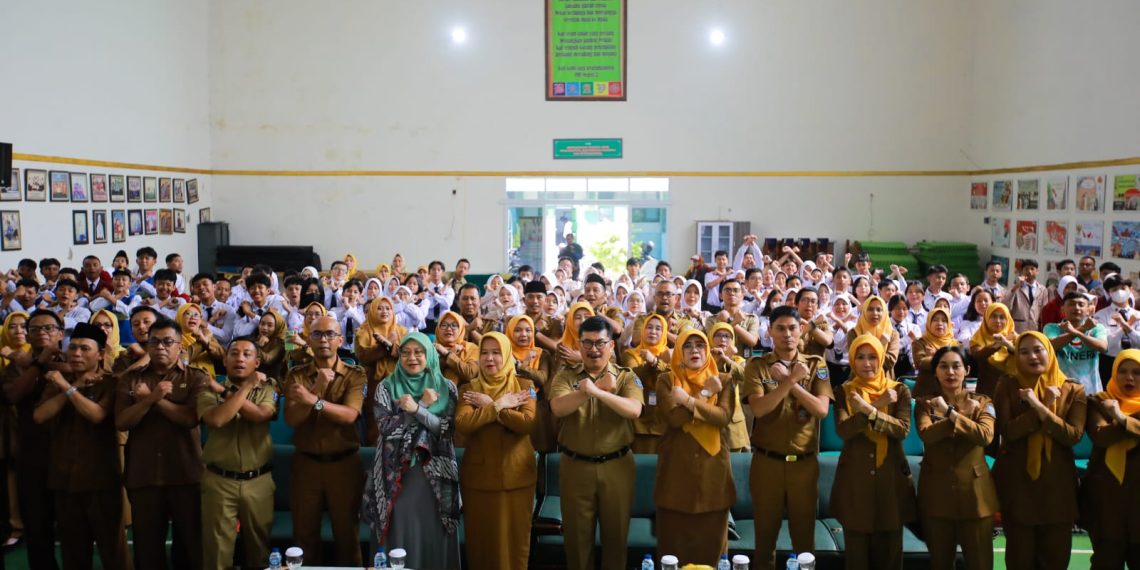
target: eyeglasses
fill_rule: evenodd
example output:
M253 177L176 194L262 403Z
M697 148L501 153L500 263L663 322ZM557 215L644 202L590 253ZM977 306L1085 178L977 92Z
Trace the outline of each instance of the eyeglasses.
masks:
M110 323L95 323L94 327L95 326L102 329L109 330L113 329L114 325Z
M733 340L733 335L726 332L719 332L714 335L713 339L724 340Z
M443 323L437 324L437 328L441 330L459 330L460 326L458 323L450 322Z
M52 324L50 325L40 325L28 326L27 329L28 332L33 334L38 333L54 333L63 329L57 325Z
M315 312L304 313L304 317L308 319L315 319L319 318L324 315L324 313L313 311Z
M331 340L341 335L339 332L334 330L330 330L328 331L311 331L310 336L313 340L323 340L321 339Z
M736 287L731 287L727 288L723 288L722 291L726 293L736 294L742 292L742 288Z
M179 343L179 339L171 337L166 338L152 338L148 340L148 346L153 347L161 347L165 349L168 349Z
M414 349L406 349L398 351L401 358L413 358L418 359L426 357L426 353L424 350Z
M598 349L602 349L612 341L610 338L605 340L592 341L590 340L582 340L580 343L582 348L589 350Z

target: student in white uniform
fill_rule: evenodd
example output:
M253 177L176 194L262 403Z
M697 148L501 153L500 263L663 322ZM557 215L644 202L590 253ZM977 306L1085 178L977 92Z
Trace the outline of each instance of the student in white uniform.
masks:
M1112 378L1112 365L1120 351L1131 348L1140 348L1140 312L1134 308L1134 300L1131 280L1122 278L1117 274L1103 280L1104 290L1109 294L1110 304L1094 314L1094 319L1108 330L1108 351L1100 356L1099 365L1101 379Z
M954 325L955 337L964 346L968 346L974 335L982 324L986 308L995 301L990 292L982 287L976 287L969 299L968 307L960 323Z

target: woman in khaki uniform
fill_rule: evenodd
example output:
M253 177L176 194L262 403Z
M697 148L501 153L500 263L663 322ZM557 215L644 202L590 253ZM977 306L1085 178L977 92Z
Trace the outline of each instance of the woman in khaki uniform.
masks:
M576 302L566 312L564 331L558 345L554 363L554 373L556 374L564 368L582 364L582 360L579 333L579 327L585 320L595 315L593 307L588 302Z
M1001 504L1002 521L1007 540L1006 564L1010 569L1065 569L1070 559L1071 531L1078 517L1077 478L1073 448L1083 435L1086 417L1086 397L1082 385L1066 378L1059 368L1051 342L1040 332L1028 331L1018 336L1015 344L1016 374L1004 376L997 386L994 401L1001 447L993 471Z
M1013 340L1016 338L1015 325L1008 308L1003 303L991 303L985 310L982 323L970 341L970 352L975 364L975 373L978 379L975 393L986 395L992 398L996 392L996 386L1003 375L1016 372L1016 359L1012 357L1014 350Z
M634 422L635 438L632 447L634 453L649 454L656 453L661 437L665 432L665 418L659 414L659 395L657 391L658 377L669 370L671 355L668 345L668 323L661 315L651 314L644 322L637 346L626 350L622 355L622 365L633 370L642 383L646 399L640 417Z
M407 330L396 322L394 305L388 297L373 298L366 308L366 321L357 331L354 347L357 358L367 374L367 394L373 394L377 388L378 384L394 370L398 363L398 347ZM364 446L374 446L379 436L375 422L367 422L365 425ZM365 417L372 417L373 399L366 397L362 411Z
M660 402L659 411L668 426L660 442L654 500L657 507L656 527L659 554L674 554L682 561L713 566L727 549L728 510L736 499L728 447L728 428L733 410L733 384L729 376L719 374L704 333L696 330L686 330L679 335L671 359L671 372L662 374L657 383Z
M932 364L934 354L940 349L947 346L961 346L954 334L950 313L947 309L937 308L929 313L925 322L925 330L923 335L912 343L911 351L913 364L918 372L913 396L918 397L937 396L942 390Z
M740 388L744 382L745 359L738 355L735 346L735 332L732 326L725 323L715 323L707 333L712 344L711 351L720 373L728 375L733 385L733 412L729 428L729 442L730 452L750 452L751 412L746 417L745 410L748 406L743 405L740 396Z
M525 314L512 317L506 325L506 335L510 340L517 371L519 377L531 381L536 391L536 425L531 434L531 441L536 450L544 454L556 450L555 423L550 408L549 388L552 377L552 360L550 354L536 345L536 333L533 320Z
M852 379L842 385L836 396L835 410L838 435L844 440L831 495L831 512L843 526L846 545L846 568L850 570L863 569L902 569L902 527L916 518L915 496L912 478L902 444L910 428L911 396L907 386L889 379L884 364L887 355L879 338L866 333L853 339L850 345ZM863 307L869 306L876 297L872 297Z
M268 310L260 319L258 329L258 337L256 341L261 357L261 362L258 371L275 380L283 380L285 373L285 338L286 326L285 317L275 310Z
M1140 568L1140 450L1140 349L1121 350L1114 361L1112 377L1107 383L1105 391L1089 398L1087 428L1095 448L1082 486L1082 525L1088 529L1094 550L1091 569L1110 569Z
M290 333L290 338L295 348L286 354L286 371L296 367L302 366L312 361L313 357L312 352L307 343L308 338L312 324L319 318L328 314L327 310L320 301L312 300L303 307L303 320L301 334ZM302 303L309 299L302 298Z
M184 352L183 356L189 367L196 368L205 372L209 380L209 389L216 393L221 393L224 389L217 381L215 364L221 362L224 357L225 351L210 330L209 326L203 318L203 314L199 305L192 303L186 303L179 307L175 316L176 322L180 325L182 332L181 340Z
M458 386L462 386L479 373L478 358L479 346L465 340L467 336L467 325L465 319L457 313L449 310L441 315L437 323L435 334L436 338L435 347L439 354L443 376Z
M918 491L918 502L933 570L950 570L954 568L956 546L961 546L968 570L993 569L992 533L995 513L998 509L997 492L985 460L984 449L993 439L996 419L989 397L968 393L964 382L969 370L964 350L957 346L939 348L930 360L939 386L938 394L918 401L916 411L917 428L925 447Z
M852 346L857 337L868 334L878 340L884 349L883 354L883 364L886 376L890 380L894 380L894 369L900 353L900 341L898 333L891 324L887 304L880 296L870 296L861 305L858 319L852 331L847 334L847 352L853 358Z
M461 390L455 420L457 431L467 434L466 450L460 469L460 481L466 521L467 566L481 569L525 570L528 562L532 511L537 475L535 454L530 437L536 422L536 402L532 396L534 385L517 375L511 342L505 335L495 332L484 333L480 343L479 374Z

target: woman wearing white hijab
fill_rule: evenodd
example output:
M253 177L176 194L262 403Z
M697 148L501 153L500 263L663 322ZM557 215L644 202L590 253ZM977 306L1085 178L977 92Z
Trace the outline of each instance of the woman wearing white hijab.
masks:
M417 304L411 291L408 287L400 285L396 290L393 297L394 310L397 324L404 327L409 331L420 331L426 326L427 304L431 301L425 300L420 302L424 305Z
M380 279L375 278L369 278L364 285L364 296L366 303L378 297L386 297L383 286ZM375 291L372 290L372 285L375 285Z
M710 313L702 310L701 300L704 298L704 289L702 284L696 280L690 279L685 282L680 294L681 304L680 310L683 314L696 322L701 323L705 322Z
M500 288L504 285L504 281L501 275L497 274L493 274L488 280L485 286L485 293L480 302L482 312L486 313L498 299Z

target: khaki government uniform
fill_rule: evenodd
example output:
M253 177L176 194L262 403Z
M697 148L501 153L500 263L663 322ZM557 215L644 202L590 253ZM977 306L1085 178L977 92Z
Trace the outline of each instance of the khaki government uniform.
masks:
M673 395L674 379L671 373L664 373L658 381L660 402L659 411L667 424L667 430L660 440L654 495L656 508L656 533L659 551L672 553L683 561L714 566L727 548L728 511L736 499L728 443L728 428L735 403L733 383L726 373L719 376L723 386L714 405L697 396L693 412L676 401ZM699 420L718 427L721 444L719 453L711 456L683 426Z
M1104 462L1108 447L1121 441L1140 441L1140 414L1129 416L1124 426L1120 425L1104 410L1101 395L1088 397L1088 415L1087 428L1094 447L1082 485L1082 524L1089 532L1093 547L1092 570L1129 567L1140 568L1140 445L1127 452L1123 483L1117 480Z
M775 568L775 545L786 508L793 548L798 552L815 551L814 534L817 516L819 464L818 459L820 421L801 408L794 396L789 395L769 414L755 418L752 432L753 456L750 472L750 487L753 499L756 544L755 567L759 569ZM775 352L749 359L744 372L745 383L741 393L743 403L776 390L780 384L771 375L770 367L780 361ZM834 400L826 363L819 357L797 352L796 361L803 362L810 372L800 385L817 397Z
M199 569L202 558L201 533L201 498L200 483L202 470L199 426L188 427L174 423L154 404L130 431L126 447L125 482L132 512L135 566L140 569L166 568L166 539L168 523L173 525L172 562L174 568ZM153 392L160 381L170 380L174 390L164 399L176 405L193 409L200 393L208 388L210 379L200 370L188 367L178 362L163 376L151 367L125 374L118 383L114 411L118 415L136 402L135 387L144 383Z
M633 421L624 418L604 404L590 397L578 410L560 419L558 441L563 453L560 463L561 502L568 569L573 570L594 569L595 530L600 522L602 552L601 568L625 568L627 542L636 472L634 457L628 451L634 439ZM609 363L606 370L616 378L615 395L644 402L641 382L632 371ZM556 375L552 383L551 400L576 391L580 381L589 377L583 369L564 369Z
M102 422L94 424L82 416L69 401L49 423L52 436L50 454L52 464L46 484L54 491L63 568L90 568L93 558L92 543L96 544L103 568L125 568L129 565L125 531L123 526L122 469L119 458L119 442L113 416L116 380L105 372L97 382L80 389L68 399L85 398L98 404L107 414ZM44 388L41 403L60 394L60 390L52 383Z
M1007 539L1007 568L1063 569L1067 567L1071 552L1071 531L1078 518L1077 479L1073 447L1084 435L1087 402L1083 387L1074 381L1066 381L1060 388L1062 394L1055 404L1056 414L1043 423L1020 398L1018 379L1006 375L999 383L994 400L1001 446L993 471L1001 504L1002 523ZM1041 432L1053 440L1051 460L1046 460L1043 453L1040 476L1034 481L1027 473L1028 436Z
M454 419L456 431L467 433L467 444L460 468L460 483L464 506L466 541L466 563L470 568L509 570L526 570L530 547L531 523L537 477L537 466L531 435L537 423L536 400L528 399L520 408L497 410L490 404L476 409L460 397ZM528 380L519 377L520 390L531 391L535 386Z
M304 419L296 425L293 440L295 448L290 489L290 499L294 530L294 542L306 552L306 562L313 558L315 565L320 565L321 539L320 532L322 507L326 505L333 532L337 565L361 566L361 554L359 544L359 512L361 506L365 473L359 453L359 441L354 422L346 424L333 422L311 407L287 399L285 409L304 414ZM346 364L339 358L333 368L334 378L317 397L328 402L349 407L361 412L366 386L366 375L363 368ZM297 383L312 391L316 383L318 370L315 361L288 372L283 388L287 393L289 385Z
M798 352L809 355L823 358L827 349L831 347L820 344L810 333L816 330L822 331L826 334L834 334L834 330L828 319L823 315L819 315L810 322L810 329L806 329L802 332Z
M534 449L541 453L555 452L557 447L556 436L556 422L550 408L550 382L552 378L551 370L553 359L548 351L543 350L539 359L533 368L519 362L517 369L518 376L531 382L535 391L536 417L535 426L530 435Z
M988 396L965 393L958 401L946 401L958 409L948 418L936 416L928 400L919 400L915 409L917 428L924 445L922 469L918 490L918 503L933 570L953 570L955 563L955 548L961 544L967 570L993 569L993 536L994 514L999 507L996 487L985 459L984 448L994 440L996 419L994 409ZM960 409L965 400L972 400L976 406L969 414Z
M900 350L900 338L897 330L891 327L889 342L883 343L884 351L884 361L883 368L888 379L895 379L895 365L898 361ZM850 349L854 341L859 335L855 334L853 329L847 333L847 344L846 351L850 356L852 362L855 358ZM889 315L883 318L890 319Z
M626 352L626 365L631 369L641 382L645 399L640 416L634 422L635 439L631 447L634 453L643 454L656 454L661 437L665 433L666 427L665 418L659 413L660 397L657 385L658 377L669 370L669 362L666 354L661 354L654 366L644 362L638 366L628 366L631 362L627 353L637 351L629 348Z
M887 410L879 410L877 417L872 423L864 413L848 413L845 390L841 389L836 395L835 406L837 433L844 441L835 476L830 502L832 514L843 526L848 569L902 569L902 527L916 519L916 496L910 469L901 443L910 429L911 395L905 384L899 383L894 387L898 400ZM876 444L863 433L867 427L888 437L887 453L882 466L876 466Z
M759 335L759 318L754 313L743 313L743 319L738 321L730 320L726 323L734 327L734 333L735 333L735 327L739 326L752 335ZM734 334L735 340L735 345L738 355L747 358L751 356L753 346L746 345L738 334ZM713 325L719 322L716 313L706 318L703 329L707 336Z
M245 554L245 566L256 567L266 561L269 553L269 532L272 525L275 484L271 476L273 452L268 422L255 423L244 419L240 413L221 428L211 428L203 452L203 461L206 467L202 480L203 569L222 569L232 567L237 531L234 523L240 524ZM276 380L268 379L251 390L247 399L256 406L277 410ZM199 394L196 407L199 419L212 409L224 403L237 386L228 381L224 385L228 391L221 395L206 390Z
M739 356L734 356L731 364L718 363L718 370L723 374L727 374L734 388L732 396L734 400L732 416L730 422L728 443L730 451L743 452L750 452L750 436L752 415L745 401L741 396L744 384L745 359Z

